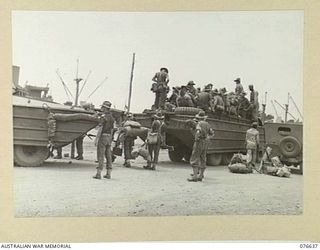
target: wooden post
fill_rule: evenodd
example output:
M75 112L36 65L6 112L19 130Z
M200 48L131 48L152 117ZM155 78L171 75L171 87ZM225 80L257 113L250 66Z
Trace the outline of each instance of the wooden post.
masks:
M133 75L134 70L135 58L135 53L133 53L132 65L131 72L130 80L129 91L128 106L128 113L130 112L131 102L132 89Z

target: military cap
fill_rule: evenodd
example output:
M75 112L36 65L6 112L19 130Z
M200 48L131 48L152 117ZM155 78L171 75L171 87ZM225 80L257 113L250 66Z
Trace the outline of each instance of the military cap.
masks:
M186 89L188 88L184 85L183 85L179 88L182 89Z
M110 108L112 104L110 103L112 102L106 101L105 100L101 106L102 107Z
M240 78L237 78L233 81L236 82L240 83L241 79L240 81Z
M253 125L251 126L256 128L258 125L258 123L257 122L253 122L252 124Z
M167 73L168 73L168 69L164 67L163 67L159 70L162 71L163 70Z
M190 80L192 81L189 81L187 85L195 85L194 81Z

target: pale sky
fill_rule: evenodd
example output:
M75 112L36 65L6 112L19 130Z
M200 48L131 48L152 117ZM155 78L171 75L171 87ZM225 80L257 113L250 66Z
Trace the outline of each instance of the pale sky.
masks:
M20 66L20 84L27 82L32 85L45 86L48 82L55 102L64 102L68 100L58 77L55 72L58 67L71 92L75 91L76 62L79 57L79 77L85 78L91 69L92 73L79 100L86 100L88 96L107 75L108 79L88 101L98 106L105 100L110 100L116 108L123 109L128 97L129 82L132 58L132 52L136 53L132 100L131 106L133 112L141 112L146 108L150 108L154 100L154 95L150 90L153 75L162 67L168 67L170 79L169 86L185 85L190 79L194 81L198 88L212 82L216 88L226 87L228 91L234 91L234 79L240 77L247 92L249 84L253 84L259 92L260 104L266 91L268 92L267 111L274 114L270 100L275 99L282 104L286 103L289 91L302 113L303 69L303 11L257 11L205 12L68 12L13 11L12 16L13 64ZM289 111L298 118L299 116L291 102ZM283 115L284 111L277 107L279 114Z

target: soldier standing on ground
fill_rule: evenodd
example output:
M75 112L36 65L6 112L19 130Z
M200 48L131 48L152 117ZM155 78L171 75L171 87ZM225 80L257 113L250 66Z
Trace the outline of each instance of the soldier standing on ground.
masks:
M236 83L235 92L236 95L239 95L244 91L243 87L241 83L241 79L239 78L237 78L233 81Z
M247 130L246 135L246 141L245 141L247 152L247 166L253 166L255 169L255 165L257 156L257 152L259 145L260 142L259 137L259 132L257 129L257 122L253 122L251 128Z
M252 120L257 121L258 117L259 104L258 99L258 92L254 90L254 86L253 85L249 85L250 95L251 115L252 113L251 118Z
M124 157L125 161L123 165L128 168L132 167L131 166L130 158L131 160L132 158L131 153L133 149L134 143L137 138L137 137L130 136L124 135L123 150L124 148ZM125 126L125 124L127 121L131 121L135 119L134 118L132 114L130 112L127 116L127 120L126 121L123 125Z
M108 101L104 101L101 107L101 110L103 113L102 117L98 118L100 119L99 128L95 143L97 147L98 166L96 175L92 178L99 179L101 179L101 173L103 169L104 158L106 157L107 162L106 163L106 168L107 172L105 173L107 174L102 177L109 179L111 178L112 162L112 154L111 150L112 136L114 128L114 125L115 121L110 111L111 103Z
M206 156L209 142L210 136L213 136L213 131L209 124L205 119L207 118L204 111L200 111L196 116L195 119L199 120L196 126L195 133L195 141L194 141L192 153L190 161L191 165L193 169L193 173L192 178L188 179L188 181L194 182L201 181L204 177L204 173L206 166Z
M159 73L158 71L151 80L154 81L154 82L151 89L155 94L155 102L152 108L156 110L160 108L163 109L165 108L165 102L167 98L167 94L169 89L168 84L169 80L168 69L166 68L161 68Z
M149 133L146 141L150 156L151 156L151 165L152 166L148 165L143 168L148 169L154 170L156 169L156 165L158 162L160 147L163 142L162 141L163 139L161 135L162 131L163 122L162 121L165 117L159 112L154 116L154 120L151 127L151 131Z

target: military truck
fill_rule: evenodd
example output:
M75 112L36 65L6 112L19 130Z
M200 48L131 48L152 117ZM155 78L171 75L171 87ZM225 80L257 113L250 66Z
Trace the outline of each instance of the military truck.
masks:
M246 131L249 129L252 123L251 121L237 116L223 114L219 114L212 112L207 112L208 117L207 120L215 132L214 138L210 141L208 151L207 160L207 164L211 166L223 165L227 165L234 153L246 153L245 142ZM166 127L166 144L173 147L174 150L168 151L169 157L171 161L176 162L186 161L189 162L191 155L194 139L187 121L193 119L194 117L202 109L191 107L177 107L174 112L164 112ZM151 117L155 113L149 110L145 110L143 114L135 114L136 119L143 125L141 126L150 127L151 125ZM263 127L259 127L260 137L261 142L258 152L258 157L262 157L265 145L265 135Z
M270 146L272 149L272 156L279 156L281 161L287 165L301 166L299 170L295 170L296 173L303 174L303 127L302 123L265 123L264 127L265 133L266 142L266 146Z

